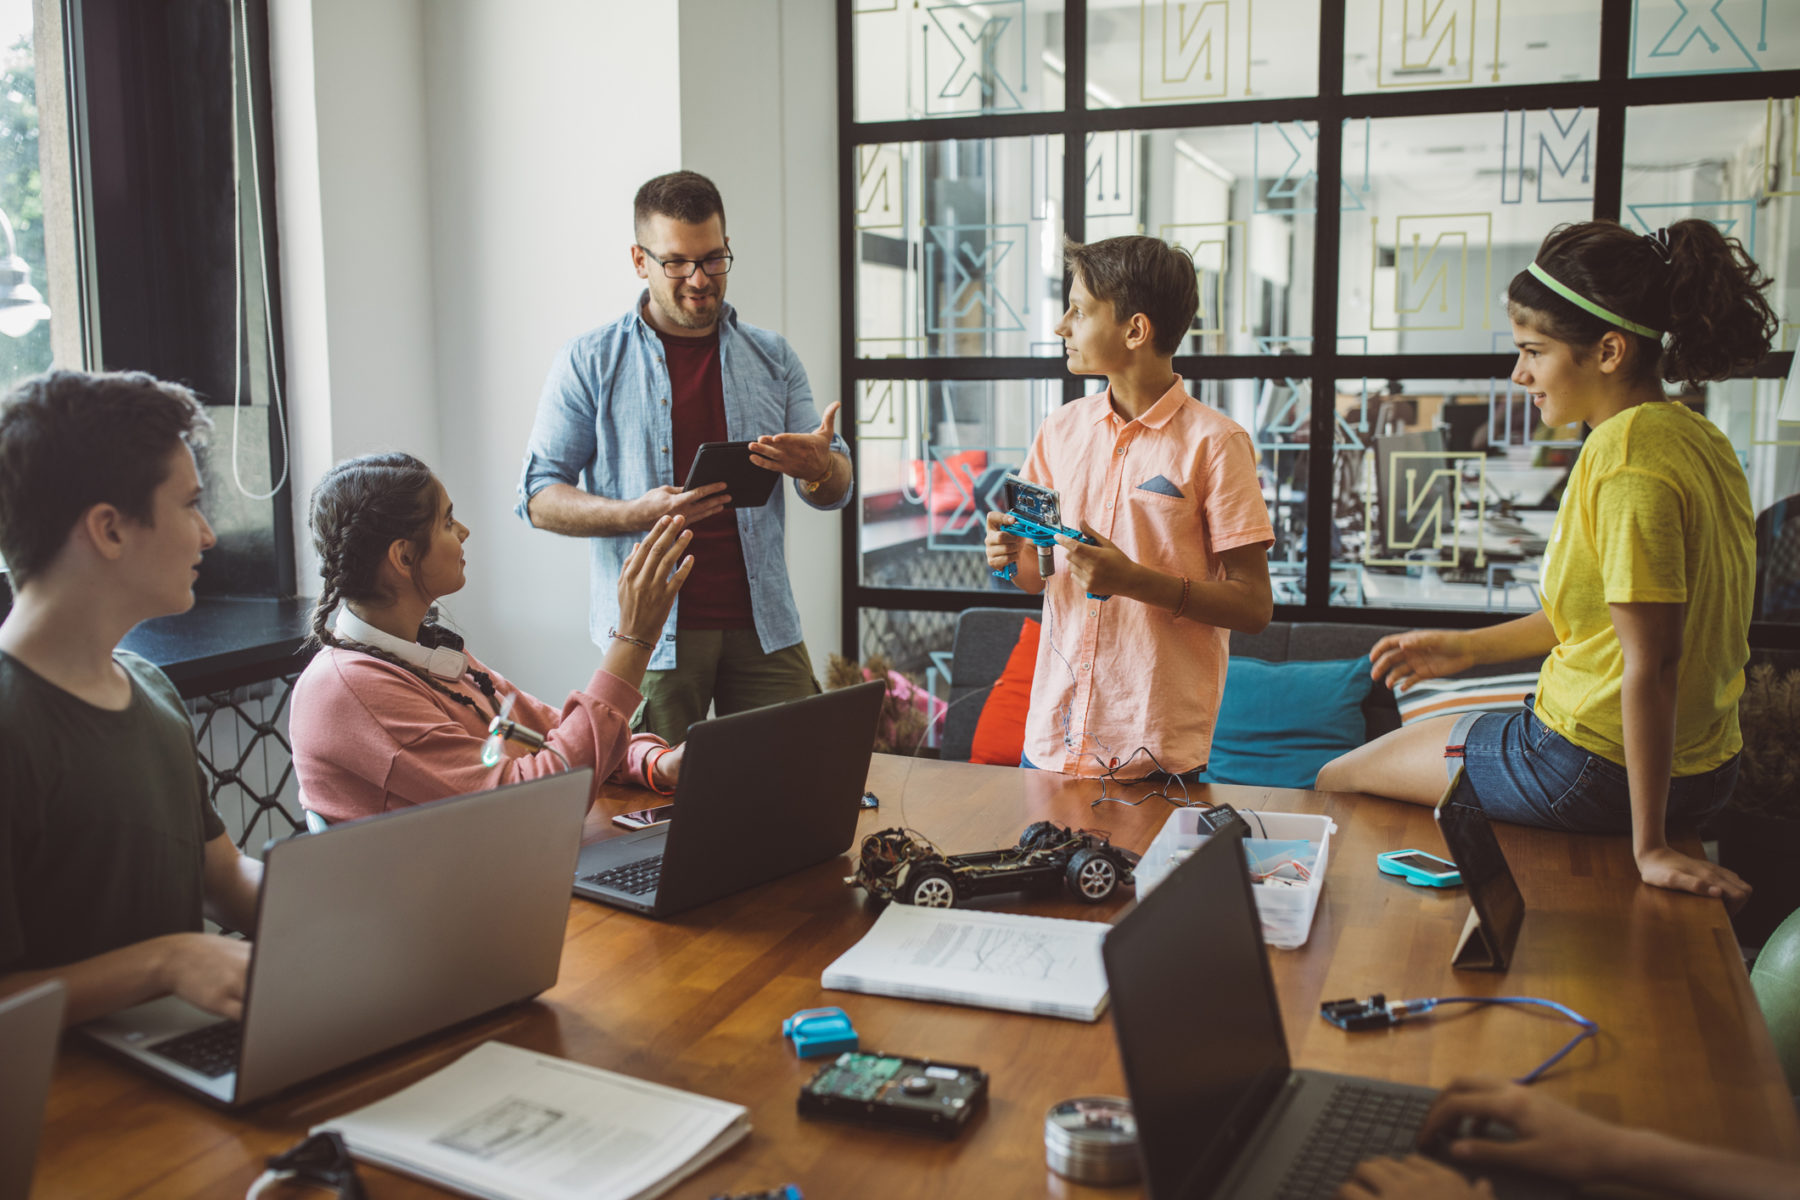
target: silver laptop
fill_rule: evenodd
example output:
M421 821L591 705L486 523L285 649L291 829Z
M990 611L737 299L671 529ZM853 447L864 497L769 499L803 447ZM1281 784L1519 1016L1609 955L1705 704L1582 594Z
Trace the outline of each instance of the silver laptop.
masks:
M1359 1161L1376 1155L1409 1153L1436 1093L1434 1089L1292 1067L1242 848L1242 825L1201 845L1108 934L1103 946L1115 1031L1135 1114L1148 1200L1329 1200ZM1571 1196L1572 1189L1556 1181L1483 1169L1501 1200Z
M217 1018L171 995L82 1026L84 1034L170 1081L222 1105L242 1106L378 1052L539 993L556 982L568 913L567 887L594 781L588 768L332 826L323 832L273 843L267 851L241 1024Z
M0 1109L0 1200L24 1200L30 1193L39 1138L65 1009L64 985L53 980L0 1000Z
M696 724L690 728L674 803L674 818L665 825L593 843L582 850L574 881L575 894L657 917L674 914L828 860L848 850L854 838L886 685L877 681Z

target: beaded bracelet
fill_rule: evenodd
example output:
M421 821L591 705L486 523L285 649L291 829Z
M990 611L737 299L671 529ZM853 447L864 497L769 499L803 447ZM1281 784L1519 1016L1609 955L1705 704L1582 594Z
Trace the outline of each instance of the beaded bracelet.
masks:
M1173 613L1174 619L1179 619L1182 615L1189 600L1191 585L1189 577L1181 576L1182 592L1180 601Z
M653 652L656 648L655 643L618 632L615 628L609 628L609 637Z

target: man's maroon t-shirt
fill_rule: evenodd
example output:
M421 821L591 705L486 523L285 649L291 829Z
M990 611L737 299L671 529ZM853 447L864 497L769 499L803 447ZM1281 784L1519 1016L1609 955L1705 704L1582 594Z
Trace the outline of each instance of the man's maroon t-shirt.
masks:
M755 627L745 562L733 507L694 525L690 551L696 563L678 598L678 629L742 629ZM671 386L674 480L677 486L684 484L700 444L730 440L725 417L719 337L716 332L704 338L660 336Z

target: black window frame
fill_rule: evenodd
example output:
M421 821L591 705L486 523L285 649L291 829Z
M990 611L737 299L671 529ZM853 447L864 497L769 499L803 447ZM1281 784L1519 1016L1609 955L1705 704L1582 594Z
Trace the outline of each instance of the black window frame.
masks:
M236 300L233 251L231 15L239 0L61 0L75 218L78 295L85 365L95 370L141 370L191 386L215 418L214 453L231 455ZM273 496L260 501L212 487L207 506L240 505L242 536L221 539L195 589L202 595L292 597L296 592L291 473L275 406L266 410L269 479L289 475ZM261 209L273 355L267 375L286 398L267 0L247 0L248 64ZM256 237L245 229L245 307L261 308ZM268 357L267 348L246 335L241 353L248 399L251 361ZM251 131L240 119L239 135L248 151ZM244 160L244 190L248 196L250 163Z
M1311 353L1279 356L1177 356L1174 368L1188 380L1311 378L1310 445L1332 445L1339 378L1507 378L1515 356L1483 353L1346 355L1337 352L1343 127L1353 119L1588 107L1596 110L1594 218L1620 218L1627 113L1632 108L1800 95L1800 69L1721 74L1630 77L1633 0L1601 0L1599 79L1589 81L1344 93L1344 0L1320 0L1318 95L1310 97L1088 109L1087 93L1087 0L1065 0L1064 107L1044 112L861 122L855 120L854 0L838 0L837 49L838 75L841 428L856 462L857 393L867 380L1062 379L1065 403L1083 395L1084 382L1068 376L1060 357L861 359L856 353L856 147L876 143L1061 135L1064 141L1062 200L1066 235L1083 241L1085 153L1073 152L1089 133L1313 121L1318 126ZM1307 509L1305 603L1276 605L1275 620L1468 628L1493 624L1519 615L1430 608L1357 608L1330 605L1332 505L1312 502ZM842 640L845 655L857 658L863 609L954 612L977 605L1037 610L1042 599L1019 592L868 587L862 583L858 507L852 505L842 520ZM1755 621L1749 635L1753 648L1800 649L1800 624ZM1335 454L1308 455L1308 495L1331 496ZM1745 377L1786 377L1793 353L1773 352Z

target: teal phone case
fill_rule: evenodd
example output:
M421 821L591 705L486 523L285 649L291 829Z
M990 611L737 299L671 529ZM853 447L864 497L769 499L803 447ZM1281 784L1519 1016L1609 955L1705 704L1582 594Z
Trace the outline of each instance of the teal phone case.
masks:
M1449 874L1438 875L1429 873L1397 860L1409 855L1421 855L1435 859L1439 857L1417 849L1403 849L1377 854L1377 867L1383 873L1400 877L1415 886L1434 887L1447 887L1460 886L1462 882L1461 874L1453 869Z

